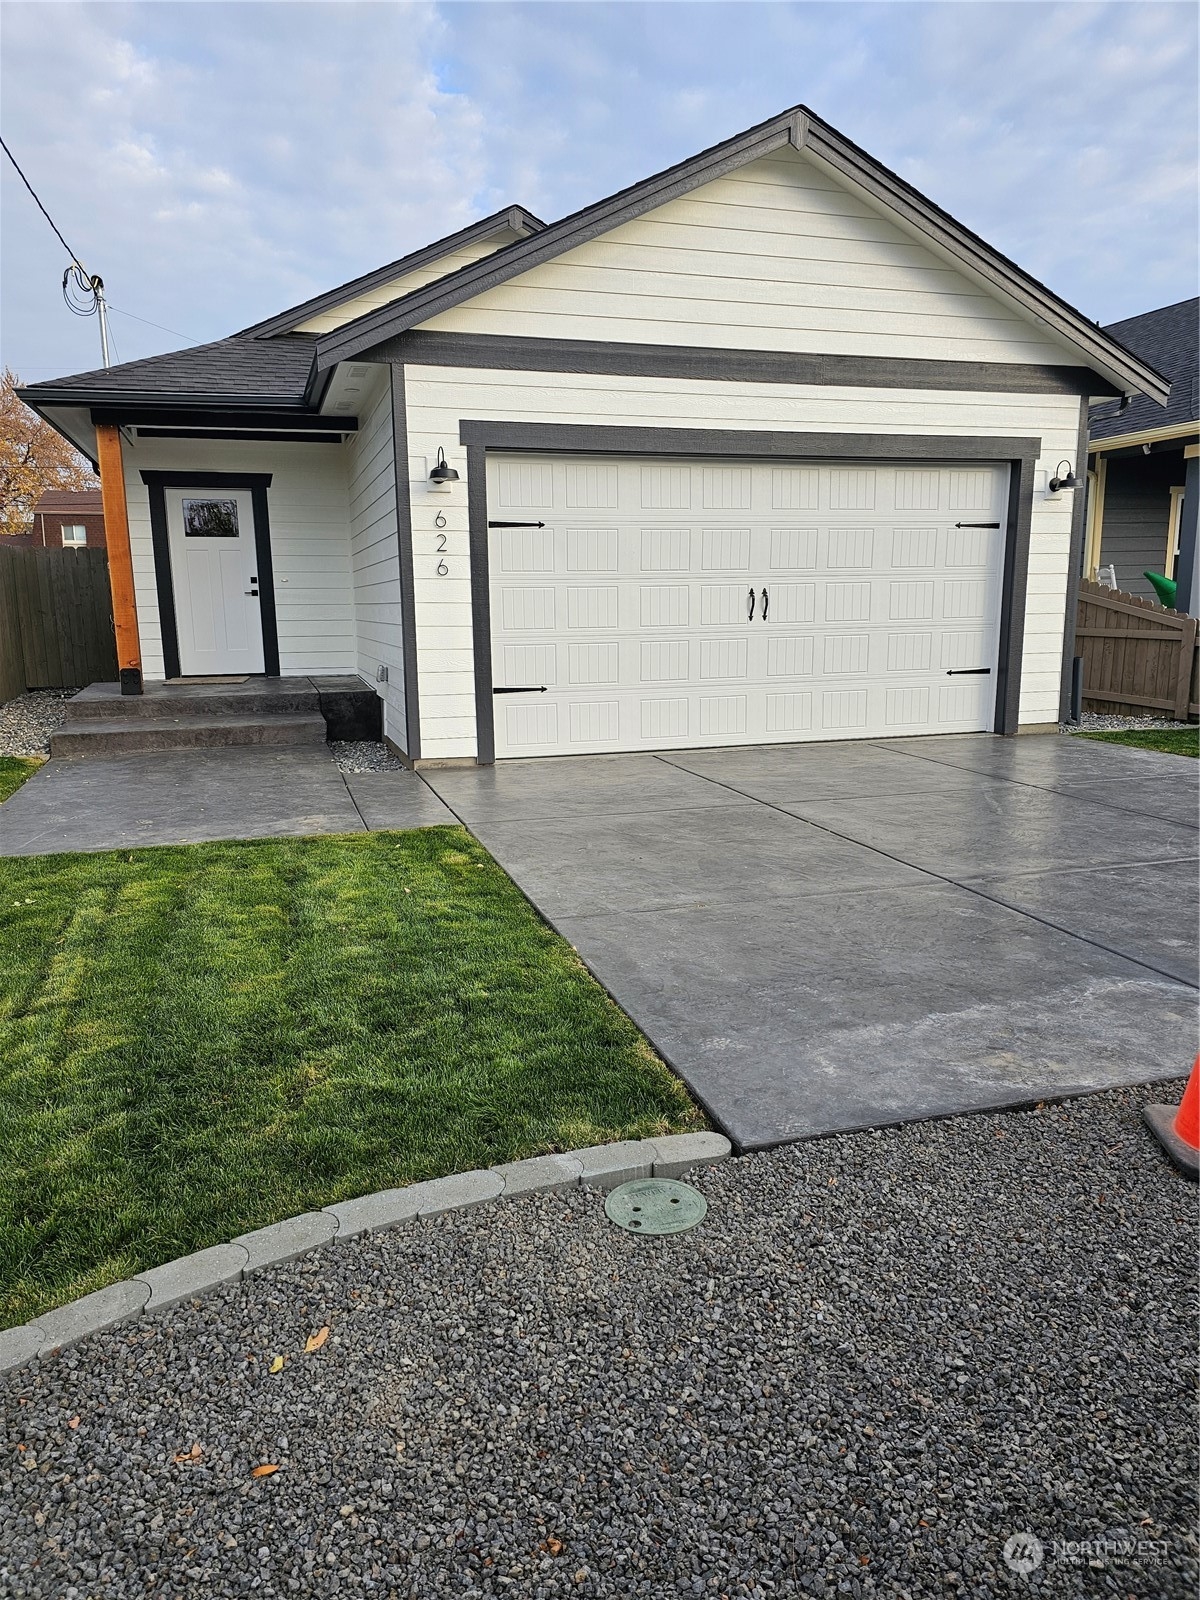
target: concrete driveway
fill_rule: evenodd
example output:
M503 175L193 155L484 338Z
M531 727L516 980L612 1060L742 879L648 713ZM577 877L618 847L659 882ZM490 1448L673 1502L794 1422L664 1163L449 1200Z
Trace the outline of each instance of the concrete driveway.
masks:
M1011 1105L1181 1075L1196 1050L1198 763L1053 734L1008 740L979 736L530 761L422 774L450 809L481 839L680 1073L720 1127L742 1148L938 1115Z

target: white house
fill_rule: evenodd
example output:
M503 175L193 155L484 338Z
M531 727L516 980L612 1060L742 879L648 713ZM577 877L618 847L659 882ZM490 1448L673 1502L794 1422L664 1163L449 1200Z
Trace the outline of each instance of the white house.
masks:
M1073 649L1074 594L1081 565L1088 401L1132 393L1164 403L1169 386L1153 369L803 107L790 111L550 226L516 207L229 338L188 350L28 387L23 398L101 466L123 683L224 674L358 674L382 696L386 737L419 762L978 730L1012 733L1058 722Z

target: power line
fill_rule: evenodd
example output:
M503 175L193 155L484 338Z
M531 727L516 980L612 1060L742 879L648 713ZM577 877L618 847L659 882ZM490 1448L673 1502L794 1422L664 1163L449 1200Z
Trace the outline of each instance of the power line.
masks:
M200 343L194 336L164 326L116 307L109 301L108 309L123 316L131 318L147 325L181 338L186 339L194 343Z
M59 240L77 266L78 260L22 170L6 143L0 137L0 146L8 157L14 168ZM191 335L174 330L118 308L109 303L108 309L180 338L191 339L196 342ZM92 315L95 307L81 311L68 300L70 308L83 315Z
M0 146L9 159L21 180L52 229L61 244L76 265L80 265L78 256L71 249L61 232L5 142L0 137Z
M103 280L97 275L87 273L76 253L72 250L6 143L0 137L0 146L71 260L71 265L64 271L61 286L63 299L69 310L80 316L96 315L98 319L103 365L109 367L109 333ZM77 289L85 298L82 302L72 297L71 288Z

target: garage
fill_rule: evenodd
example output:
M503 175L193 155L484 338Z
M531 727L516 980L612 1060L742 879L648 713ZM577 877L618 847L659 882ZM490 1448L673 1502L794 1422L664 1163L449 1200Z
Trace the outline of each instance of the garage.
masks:
M488 555L495 734L497 758L991 730L995 726L1009 472L1003 463L767 460L490 453L487 460Z

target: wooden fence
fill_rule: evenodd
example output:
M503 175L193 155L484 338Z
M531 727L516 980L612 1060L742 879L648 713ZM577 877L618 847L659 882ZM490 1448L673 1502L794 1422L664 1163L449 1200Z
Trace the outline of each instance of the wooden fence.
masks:
M0 703L29 689L84 686L94 681L115 681L118 675L106 552L102 549L6 549L0 539Z
M1076 629L1076 650L1083 658L1083 704L1088 711L1121 715L1158 714L1180 721L1195 720L1200 714L1198 672L1197 619L1090 581L1081 582Z

